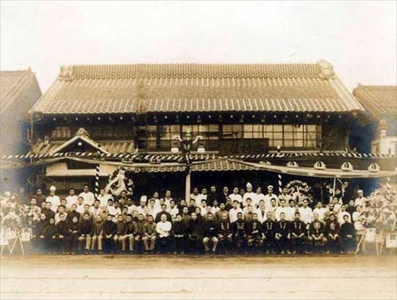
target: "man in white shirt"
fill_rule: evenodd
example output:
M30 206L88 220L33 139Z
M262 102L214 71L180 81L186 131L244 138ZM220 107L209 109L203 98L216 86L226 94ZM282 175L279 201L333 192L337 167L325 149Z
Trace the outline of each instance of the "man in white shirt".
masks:
M208 197L207 190L208 189L204 188L202 189L202 193L198 195L196 202L196 203L200 203L203 201L201 200L206 200L207 202L207 195Z
M355 200L355 204L356 208L358 206L364 206L365 203L367 199L368 198L364 197L363 192L362 190L358 190L357 192L358 196Z
M267 211L272 211L272 208L271 199L275 199L276 201L276 206L278 206L278 202L279 203L277 195L273 193L273 186L271 185L270 184L267 188L268 193L264 196L265 204Z
M236 221L237 219L237 215L238 213L242 213L242 209L240 207L240 202L239 204L238 200L234 200L233 203L233 207L234 208L230 209L229 214L230 223L232 223ZM241 195L240 196L241 198Z
M69 208L73 205L71 204L76 204L77 202L77 198L78 198L76 194L75 195L75 190L74 188L70 188L69 191L69 195L65 198L67 202L67 208Z
M94 201L94 205L90 207L90 212L93 216L94 220L98 215L101 216L102 216L103 212L101 208L100 207L100 201L101 200L97 199Z
M100 206L103 207L107 205L107 201L111 198L113 197L111 195L106 193L105 189L101 189L100 192L100 193L97 198L100 202Z
M280 206L276 208L275 215L276 220L279 221L281 220L280 214L283 213L285 214L285 218L288 220L290 220L292 218L290 209L287 207L286 200L283 198L281 198L280 201Z
M170 234L172 229L172 225L171 222L167 221L167 216L164 214L161 215L161 220L156 225L156 231L158 235L158 241L161 254L162 253L166 253L170 251L171 242L171 238Z
M320 221L324 222L325 215L327 210L324 206L323 208L323 204L319 201L318 203L317 201L316 207L313 211L313 216L316 212L318 214L319 218Z
M170 205L171 206L167 207L167 211L171 216L173 221L174 220L175 220L177 215L179 212L179 210L174 200L172 200L170 201Z
M77 200L76 206L77 205L76 211L81 214L84 212L84 198L79 196Z
M313 214L312 210L308 205L308 200L306 199L305 198L302 202L303 206L299 208L299 212L301 216L301 220L306 224L311 223L313 219Z
M266 219L267 218L266 215L266 207L264 203L262 203L256 211L258 217L258 221L261 223L263 223Z
M93 193L89 191L89 185L87 184L86 183L83 187L83 192L78 195L81 197L83 197L84 201L84 204L87 204L91 206L94 204L95 197Z
M233 201L231 202L237 201L239 205L241 205L243 200L242 201L242 197L240 193L239 195L239 189L240 188L236 187L233 189L233 193L229 195L229 198Z
M255 193L253 192L253 188L251 183L249 181L246 185L247 191L244 193L242 201L243 205L243 207L246 207L247 205L247 199L251 199L253 203L255 206L255 208L257 204L256 202L256 198L257 198Z
M251 200L253 200L253 204L257 207L259 207L260 203L261 200L265 201L265 196L262 192L261 187L257 187L254 199Z
M46 202L50 202L51 204L51 210L52 210L56 213L61 203L60 200L60 198L56 195L55 194L56 189L55 186L51 186L50 189L50 195L46 198Z
M138 213L139 214L143 214L141 215L146 216L149 212L149 210L147 206L147 196L143 195L140 199L140 204L136 209Z
M170 190L166 190L164 200L164 205L165 203L168 208L170 205L170 201L174 199L171 196L171 192Z
M351 217L351 216L346 210L346 206L344 205L342 205L340 210L337 216L338 222L341 226L344 222L345 224L344 216L347 216L350 223L352 222Z
M284 199L286 200L286 203L289 203L289 200L292 198L291 195L288 194L288 192L287 188L283 188L282 190L282 194L280 195L279 196L279 200Z

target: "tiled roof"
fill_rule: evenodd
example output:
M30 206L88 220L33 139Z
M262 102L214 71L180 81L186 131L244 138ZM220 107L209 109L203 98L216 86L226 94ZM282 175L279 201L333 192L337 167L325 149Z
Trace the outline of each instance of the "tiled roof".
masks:
M33 108L31 112L41 112L45 114L103 114L155 112L184 112L231 111L264 112L268 111L283 112L293 111L334 112L345 112L364 109L335 75L332 66L323 60L316 64L235 64L231 65L185 64L91 65L81 65L62 67L59 76L52 86Z
M101 149L106 153L114 154L127 153L132 153L135 151L134 144L130 141L105 141L99 143ZM55 151L64 143L59 143L51 142L47 143L40 141L34 145L32 149L31 154L40 155L55 154Z
M227 159L217 159L215 160L206 161L194 163L191 167L191 171L194 172L219 171L237 171L256 170L260 169L253 166L236 161ZM186 168L184 165L143 165L135 168L133 165L132 170L135 172L147 172L151 173L166 172L184 172Z
M390 116L397 116L397 86L368 86L360 85L354 89L353 94L369 112L377 118L380 119Z
M0 114L6 113L12 106L16 101L21 100L20 97L21 93L25 91L31 84L33 79L36 80L34 74L29 70L24 70L22 71L0 71ZM37 98L41 96L41 91L40 93Z

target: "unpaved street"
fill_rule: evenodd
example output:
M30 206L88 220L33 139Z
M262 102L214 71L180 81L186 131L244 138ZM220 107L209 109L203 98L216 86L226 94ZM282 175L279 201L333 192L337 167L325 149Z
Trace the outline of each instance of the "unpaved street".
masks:
M396 257L391 256L378 258L374 256L326 256L278 257L214 256L86 256L4 256L1 260L1 299L185 299L383 299L396 299L397 262Z

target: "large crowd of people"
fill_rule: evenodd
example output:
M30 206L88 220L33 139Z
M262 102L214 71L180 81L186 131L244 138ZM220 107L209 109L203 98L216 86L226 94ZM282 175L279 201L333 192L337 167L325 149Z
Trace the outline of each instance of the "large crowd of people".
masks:
M104 188L96 196L86 184L79 193L72 187L66 197L59 197L55 186L51 186L46 196L40 188L31 196L21 187L18 193L4 192L0 199L1 241L21 238L28 253L75 254L127 253L132 254L172 253L176 254L191 253L241 253L264 254L343 253L366 252L364 233L369 229L374 229L378 232L394 232L396 228L396 193L391 190L377 190L366 197L362 190L358 190L356 195L345 204L339 196L332 196L324 203L310 199L286 188L278 195L272 185L266 186L267 191L263 194L260 186L255 188L248 182L243 190L239 187L234 187L231 192L225 187L219 191L213 186L200 190L195 187L189 199L173 199L171 191L167 190L162 196L156 191L151 197L143 196L138 200L124 190L117 196L107 193Z

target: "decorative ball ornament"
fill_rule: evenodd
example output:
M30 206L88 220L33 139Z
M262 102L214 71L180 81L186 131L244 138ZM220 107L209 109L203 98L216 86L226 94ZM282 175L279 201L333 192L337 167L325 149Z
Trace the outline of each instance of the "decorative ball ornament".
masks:
M287 163L287 167L296 168L300 167L299 166L298 163L294 161L291 161Z
M369 172L373 172L375 173L380 171L380 167L377 163L373 163L369 165L368 170Z
M317 161L314 165L314 169L319 170L325 170L326 168L326 167L325 163L321 161Z
M347 172L353 171L353 165L349 162L344 162L341 167L341 170Z

